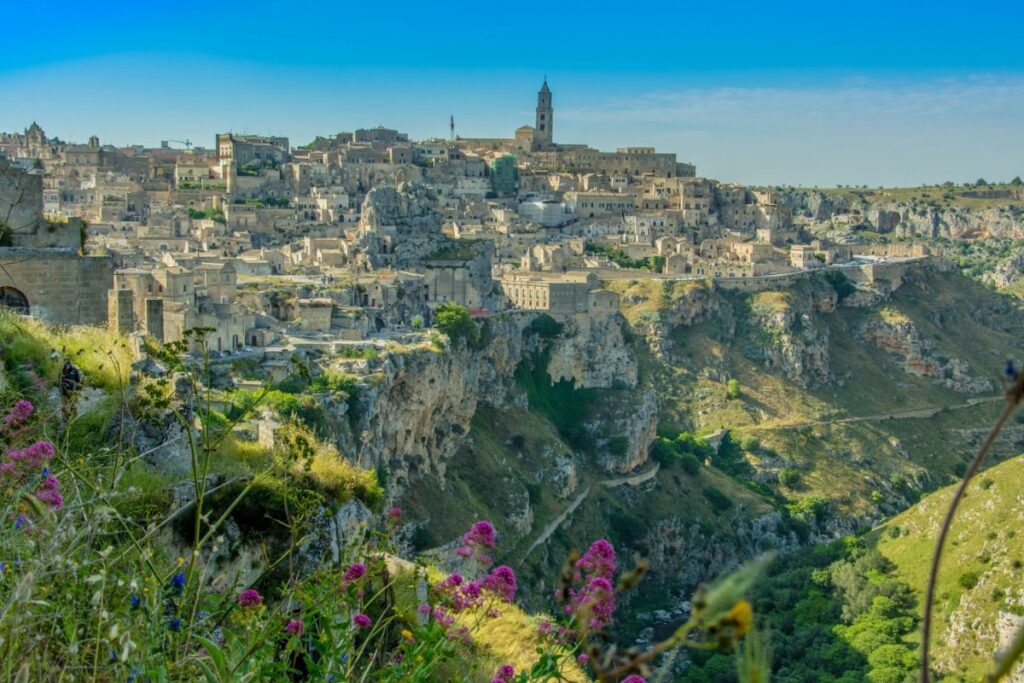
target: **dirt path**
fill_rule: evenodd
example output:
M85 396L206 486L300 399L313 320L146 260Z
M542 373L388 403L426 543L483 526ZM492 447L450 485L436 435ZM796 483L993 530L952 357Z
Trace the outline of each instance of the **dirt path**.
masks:
M591 487L587 486L569 505L561 514L544 527L541 533L528 548L520 561L521 565L535 548L547 541L550 537L573 512L574 512L590 493Z
M546 525L540 534L528 548L520 561L520 564L539 546L546 542L550 537L578 508L590 493L592 486L587 486L567 507L562 513ZM635 486L650 480L655 477L660 470L660 465L655 463L653 467L641 473L600 481L599 484L609 488L613 488L623 485Z
M968 399L965 403L946 407L933 407L893 412L866 416L850 417L774 426L754 426L747 428L752 430L773 431L806 427L827 424L855 423L870 421L881 421L891 419L915 419L928 418L946 410L952 411L969 408L984 403L1005 400L1004 395L999 395Z

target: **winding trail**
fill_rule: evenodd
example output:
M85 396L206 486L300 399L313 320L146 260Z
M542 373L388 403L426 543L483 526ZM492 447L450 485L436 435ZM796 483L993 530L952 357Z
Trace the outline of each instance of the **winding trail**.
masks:
M588 485L583 491L579 493L561 513L544 527L540 534L527 549L520 561L520 565L525 561L532 551L547 541L578 508L591 492L592 487ZM654 478L660 470L660 465L655 463L653 467L640 473L601 481L597 483L608 488L613 488L623 485L635 486L650 480Z
M999 395L968 399L965 403L949 406L921 408L873 415L821 420L780 425L753 425L743 429L748 430L773 431L806 427L827 424L833 424L854 423L870 421L881 421L891 419L916 419L929 418L941 412L965 409L986 403L1005 400L1005 395Z

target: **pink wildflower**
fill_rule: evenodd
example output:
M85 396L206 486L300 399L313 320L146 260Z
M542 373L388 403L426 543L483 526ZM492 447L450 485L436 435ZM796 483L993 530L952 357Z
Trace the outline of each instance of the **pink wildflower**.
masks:
M242 591L239 595L237 601L238 605L242 607L254 607L262 604L263 600L262 596L254 588L249 588Z
M59 489L59 483L56 477L46 469L44 469L44 478L38 487L35 496L42 502L48 505L51 509L58 510L63 506L64 501Z
M367 569L364 564L357 562L348 567L343 576L343 582L350 583L356 581L363 577L366 573Z
M284 628L285 632L298 636L302 636L304 632L304 622L300 619L293 619L288 622Z
M495 674L495 679L504 683L509 683L515 675L515 668L510 664L502 664L497 670Z
M484 519L475 523L467 533L462 537L462 545L470 547L479 547L494 548L495 544L495 530L492 524Z
M622 683L646 683L644 678L636 674L632 674L622 681Z
M436 622L444 628L448 628L454 624L454 617L442 606L438 605L433 608L432 615L435 622Z
M538 625L536 631L539 636L547 636L551 635L554 629L554 625L550 621L542 620Z
M484 586L507 602L514 602L517 589L517 580L514 571L506 565L502 565L492 570L491 572L483 581Z
M401 518L402 514L402 510L397 507L391 507L388 512L388 519L393 523L397 522Z
M586 653L580 653L576 659L577 663L581 665L585 665L589 660L589 655Z
M352 620L353 624L358 628L364 629L369 627L372 625L372 621L370 617L364 614L360 613L355 615Z

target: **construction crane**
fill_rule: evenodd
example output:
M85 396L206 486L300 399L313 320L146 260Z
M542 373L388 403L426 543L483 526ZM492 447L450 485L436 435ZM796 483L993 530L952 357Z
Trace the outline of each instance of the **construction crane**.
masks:
M173 142L178 143L183 145L187 148L185 149L189 149L191 148L193 144L190 140L186 139L187 140L169 140L169 142Z

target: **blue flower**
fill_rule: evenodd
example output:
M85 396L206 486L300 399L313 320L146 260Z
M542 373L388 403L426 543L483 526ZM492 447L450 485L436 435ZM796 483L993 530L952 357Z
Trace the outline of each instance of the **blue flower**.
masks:
M181 627L181 620L177 618L170 620L168 625L171 631L180 631Z
M1015 366L1013 359L1008 359L1003 371L1004 377L1009 381L1014 381L1017 379L1019 372Z
M141 675L141 670L137 668L132 668L129 675L126 679L127 683L135 683L137 677Z
M138 595L132 595L130 598L130 603L133 608L139 608L141 604L141 601Z
M171 578L171 584L173 588L176 593L181 593L185 586L186 582L186 577L184 572L176 572Z

